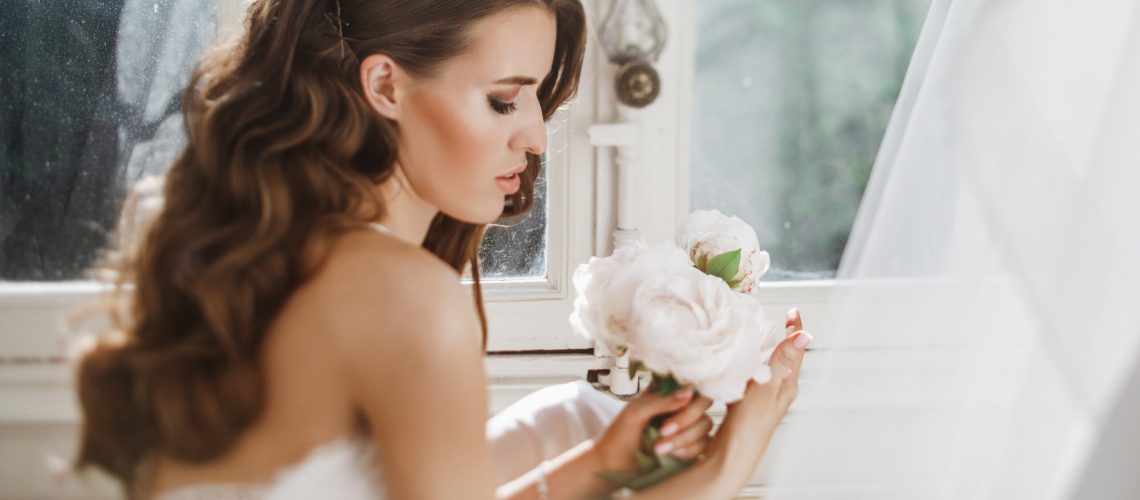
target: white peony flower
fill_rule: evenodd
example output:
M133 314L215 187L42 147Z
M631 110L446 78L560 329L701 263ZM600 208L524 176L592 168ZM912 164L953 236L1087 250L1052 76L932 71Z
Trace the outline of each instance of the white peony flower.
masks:
M771 374L766 362L781 339L782 332L777 322L768 317L759 301L753 297L733 292L721 278L704 274L691 266L683 270L653 276L638 288L631 304L627 327L627 345L632 359L636 359L655 372L671 374L683 384L691 384L702 393L715 400L731 403L741 399L748 380L754 379L761 383L768 381Z
M630 308L637 289L652 276L692 268L685 253L669 242L652 248L641 241L634 245L617 249L611 256L591 259L576 270L572 281L578 295L569 321L577 333L589 339L599 341L615 354L623 354L626 349Z
M717 256L740 249L741 253L739 268L729 281L733 290L748 294L755 294L757 290L757 282L770 268L770 258L767 252L761 250L756 233L750 225L735 216L729 217L716 210L701 210L691 213L683 230L678 237L678 243L684 250L694 264L703 271L707 270L708 263Z

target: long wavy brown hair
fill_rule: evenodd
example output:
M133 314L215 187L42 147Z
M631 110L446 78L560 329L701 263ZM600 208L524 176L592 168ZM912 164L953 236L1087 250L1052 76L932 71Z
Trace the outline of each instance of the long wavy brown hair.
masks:
M539 85L538 96L546 120L576 92L585 45L585 16L579 0L255 0L249 8L241 35L204 55L192 75L182 103L188 143L166 176L163 207L137 247L118 252L117 313L112 315L113 335L105 335L79 362L77 386L83 417L77 467L97 466L119 479L130 492L143 461L156 451L186 462L204 462L223 455L264 410L265 379L257 360L270 323L290 295L320 269L336 235L362 227L386 214L376 186L394 174L397 129L366 104L359 79L360 61L370 54L385 53L413 76L429 77L470 46L470 25L502 10L534 4L549 9L557 18L556 46L550 73ZM422 245L458 271L470 270L486 344L486 321L481 299L478 253L485 227L439 214ZM538 156L530 155L519 193L504 200L505 217L529 211L541 164Z

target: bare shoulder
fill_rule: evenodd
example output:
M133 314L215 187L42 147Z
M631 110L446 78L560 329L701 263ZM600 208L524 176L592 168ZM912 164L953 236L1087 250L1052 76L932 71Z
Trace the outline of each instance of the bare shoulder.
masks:
M380 465L392 498L446 498L482 496L493 491L493 470L485 434L485 419L489 410L478 320L473 299L460 283L460 275L430 253L381 234L352 234L338 241L324 268L313 281L311 292L328 324L327 333L332 340L338 378L354 411L368 423L369 431L383 458ZM438 481L441 469L454 481Z
M383 366L397 369L407 361L417 358L444 358L455 355L479 357L480 335L477 315L472 297L461 285L458 273L440 259L423 249L374 231L356 231L340 237L333 247L324 265L315 277L300 290L297 299L305 303L299 305L321 316L322 333L333 347L333 352L346 363L346 368Z
M444 262L424 249L375 231L363 230L344 234L334 243L323 267L311 281L311 286L335 293L369 292L382 294L391 301L420 294L444 295L440 299L455 298L462 290L458 273Z

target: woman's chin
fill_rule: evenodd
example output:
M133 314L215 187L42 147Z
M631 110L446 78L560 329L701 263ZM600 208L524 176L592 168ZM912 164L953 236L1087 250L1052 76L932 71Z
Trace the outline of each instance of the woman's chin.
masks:
M445 211L450 217L467 223L484 225L496 222L503 215L503 205L501 201L493 206L489 205L486 207L465 207L465 210Z

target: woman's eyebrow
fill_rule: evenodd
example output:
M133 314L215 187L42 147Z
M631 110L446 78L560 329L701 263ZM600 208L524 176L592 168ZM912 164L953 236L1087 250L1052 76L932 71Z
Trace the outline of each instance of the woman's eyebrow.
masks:
M537 81L535 78L523 76L512 76L505 78L501 79L494 82L496 84L503 84L526 85L533 85L537 83Z

